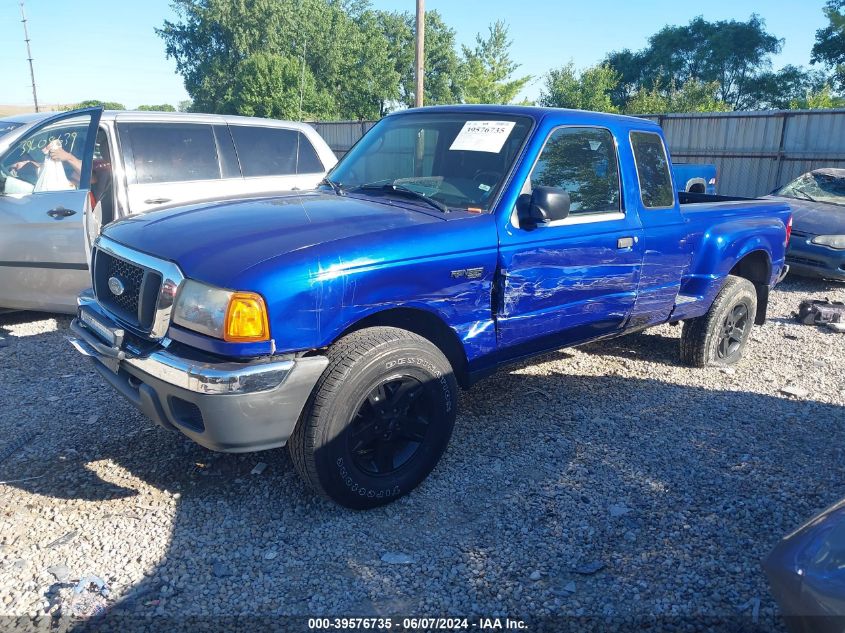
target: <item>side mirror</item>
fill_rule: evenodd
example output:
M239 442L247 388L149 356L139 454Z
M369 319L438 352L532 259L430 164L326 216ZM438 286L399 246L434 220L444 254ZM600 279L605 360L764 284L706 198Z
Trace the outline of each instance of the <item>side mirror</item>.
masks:
M558 187L538 186L533 189L532 195L523 194L518 202L521 219L525 220L530 225L542 225L568 217L570 210L570 195L563 189Z

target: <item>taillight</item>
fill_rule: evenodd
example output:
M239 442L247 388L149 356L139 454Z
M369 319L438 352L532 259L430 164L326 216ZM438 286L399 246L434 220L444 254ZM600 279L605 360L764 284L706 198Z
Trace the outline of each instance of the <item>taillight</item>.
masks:
M786 239L784 245L788 247L791 237L793 225L793 217L791 214L786 224Z

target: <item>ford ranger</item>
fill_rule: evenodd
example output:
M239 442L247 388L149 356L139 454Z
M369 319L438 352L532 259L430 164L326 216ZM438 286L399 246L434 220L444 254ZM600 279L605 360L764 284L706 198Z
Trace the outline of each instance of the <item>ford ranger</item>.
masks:
M782 277L792 215L786 203L676 193L661 128L642 119L578 111L508 106L451 106L408 110L385 117L341 160L317 191L193 206L135 215L108 225L95 242L91 290L80 295L72 342L110 384L160 426L179 431L211 450L238 452L288 446L297 471L314 490L348 507L369 509L410 492L432 471L447 446L456 416L459 385L464 388L508 363L547 351L662 324L681 322L680 356L689 366L726 365L739 360L753 324L764 322L769 291Z

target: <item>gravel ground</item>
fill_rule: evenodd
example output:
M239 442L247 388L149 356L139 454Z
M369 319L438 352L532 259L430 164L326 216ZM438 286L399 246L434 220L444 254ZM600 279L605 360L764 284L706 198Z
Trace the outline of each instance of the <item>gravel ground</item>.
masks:
M0 315L0 444L0 614L47 619L46 611L91 615L103 608L148 616L235 615L591 616L614 622L672 623L695 629L708 618L726 618L765 630L784 630L759 563L777 540L813 514L845 495L845 335L796 323L789 317L803 297L845 299L845 286L791 278L773 293L768 324L755 330L744 360L731 370L684 368L677 361L679 328L664 326L624 338L556 352L489 378L464 395L451 447L434 473L417 491L388 507L364 513L345 510L315 498L302 487L285 450L243 455L214 454L152 424L111 391L64 339L69 318L30 313ZM808 390L806 397L787 396L779 391L788 384ZM262 474L250 474L259 461L268 464Z

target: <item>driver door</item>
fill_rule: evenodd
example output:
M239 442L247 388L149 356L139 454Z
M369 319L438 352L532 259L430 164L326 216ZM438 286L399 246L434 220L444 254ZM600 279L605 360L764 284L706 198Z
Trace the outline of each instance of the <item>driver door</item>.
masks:
M12 142L0 157L0 308L74 312L78 293L90 284L86 256L82 221L88 206L95 137L102 110L98 107L62 113L46 119ZM49 156L50 148L58 145L62 151L55 160ZM51 170L53 178L44 178L45 170Z

